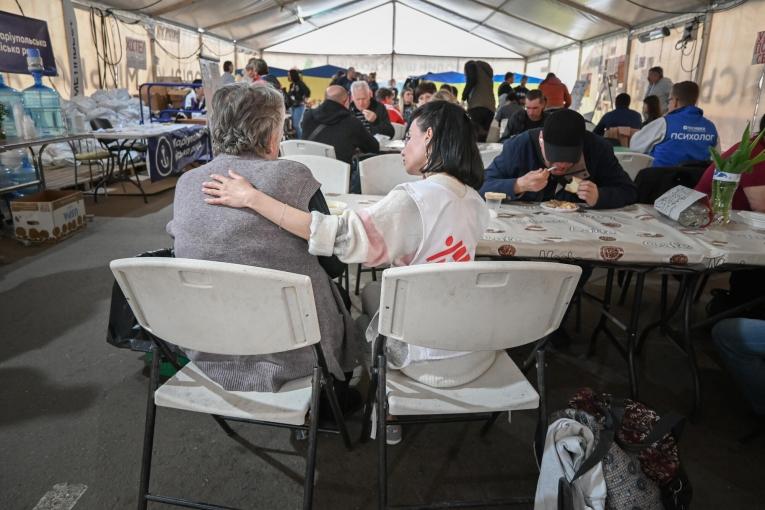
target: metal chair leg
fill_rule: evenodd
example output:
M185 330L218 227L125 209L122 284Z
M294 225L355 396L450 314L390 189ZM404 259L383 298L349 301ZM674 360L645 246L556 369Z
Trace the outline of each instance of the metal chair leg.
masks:
M154 435L154 430L156 415L156 406L154 402L154 394L158 386L159 380L159 368L161 353L154 345L151 350L152 354L152 362L150 379L147 400L145 426L141 470L140 477L138 510L146 510L148 502L146 496L149 491L149 486Z
M211 415L212 417L220 427L229 437L233 436L238 434L233 430L230 426L225 420L224 418L218 415Z
M485 436L501 414L500 412L494 412L488 420L484 424L481 429L479 433L480 437L484 437Z
M538 418L535 437L535 450L538 466L541 466L542 456L544 448L544 444L547 431L547 405L545 375L545 351L543 348L536 351L536 364L538 392L540 400L538 410Z
M360 284L361 272L361 264L357 264L356 266L357 270L356 278L355 291L355 295L359 295Z
M313 373L312 397L309 418L309 437L308 450L306 462L306 471L304 487L303 510L309 510L312 508L313 489L314 484L317 443L317 436L318 430L321 383L322 376L319 368L315 367Z
M387 413L386 383L385 372L385 358L383 354L378 357L378 376L377 399L377 407L378 413L377 420L378 434L377 432L378 452L378 509L381 510L387 508L387 435L386 431Z
M364 412L362 418L362 426L361 430L360 443L365 443L368 439L371 432L371 419L372 413L375 403L375 399L378 381L378 357L381 353L382 346L381 341L378 337L373 348L373 365L371 371L370 383L367 391L367 395Z
M337 426L347 450L352 450L352 445L347 428L347 426L334 389L334 377L330 375L324 379L324 390L329 401L332 412Z

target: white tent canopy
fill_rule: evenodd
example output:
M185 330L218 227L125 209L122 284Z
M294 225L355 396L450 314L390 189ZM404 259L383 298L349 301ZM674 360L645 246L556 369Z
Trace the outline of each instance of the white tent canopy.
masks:
M198 29L255 50L264 50L359 15L371 12L382 5L394 3L433 18L527 58L544 54L577 43L616 32L629 30L679 14L703 13L709 2L702 0L674 0L669 11L668 3L661 0L541 0L445 0L311 0L289 1L265 0L164 0L108 0L101 3L118 8L126 9L193 29ZM437 48L442 45L451 46L449 42L426 36L417 47ZM364 37L390 36L391 30L386 31L375 21ZM413 32L412 37L426 33L416 27L400 32ZM333 32L333 38L345 39L340 32Z
M344 20L268 48L265 51L290 53L341 54L400 54L497 58L522 58L522 56L507 49L404 5L391 2Z

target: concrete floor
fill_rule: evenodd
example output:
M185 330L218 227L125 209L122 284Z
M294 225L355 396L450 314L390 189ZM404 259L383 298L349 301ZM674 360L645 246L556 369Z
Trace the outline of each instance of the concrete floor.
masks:
M137 202L129 217L118 213L97 216L85 231L47 250L31 250L32 256L14 255L0 273L0 509L71 508L68 504L37 503L57 484L68 483L71 491L87 486L74 509L133 509L136 500L147 383L140 354L111 347L104 341L112 281L108 261L170 245L163 228L172 215L171 207L157 208L170 198L159 196L147 208ZM241 443L226 437L209 417L159 409L152 489L167 495L185 494L202 500L246 508L300 508L304 443L292 441L289 431L234 425L248 442ZM455 498L466 499L533 494L536 472L531 447L535 415L527 411L500 422L485 439L477 437L478 424L416 426L406 430L404 443L391 449L392 502L419 502ZM693 509L763 508L764 439L741 448L735 440L752 426L746 408L726 373L719 368L707 337L698 337L705 407L698 421L689 425L681 441L681 455L695 489ZM320 436L315 507L321 509L375 508L376 450L373 441L346 452L337 436ZM561 408L575 388L587 385L622 396L628 392L625 365L614 349L602 341L594 358L582 357L587 334L594 328L594 305L585 304L582 332L568 350L549 355L550 409ZM663 338L651 337L642 358L641 397L660 411L688 409L689 375L682 355ZM656 303L656 281L650 280L648 302ZM645 323L658 313L651 303L644 309ZM109 197L107 209L132 198ZM359 427L358 417L350 423L355 438ZM594 294L601 290L597 279L589 285Z

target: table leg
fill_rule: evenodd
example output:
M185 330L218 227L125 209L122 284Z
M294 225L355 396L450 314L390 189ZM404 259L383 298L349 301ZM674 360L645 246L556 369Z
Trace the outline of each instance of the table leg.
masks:
M646 274L645 272L637 272L632 311L627 332L627 358L629 373L630 389L633 400L638 400L639 396L639 390L636 363L636 358L635 360L639 323L639 319Z
M695 291L700 279L700 274L691 274L685 276L683 284L685 288L682 317L682 333L683 348L687 357L692 379L693 399L690 415L692 418L700 410L701 400L700 381L698 371L698 367L694 344L691 335L692 326L691 325Z
M593 355L595 351L595 347L598 335L605 328L608 318L607 314L610 310L614 276L614 269L609 267L607 274L605 291L602 306L600 318L596 327L591 336L587 354L588 357Z

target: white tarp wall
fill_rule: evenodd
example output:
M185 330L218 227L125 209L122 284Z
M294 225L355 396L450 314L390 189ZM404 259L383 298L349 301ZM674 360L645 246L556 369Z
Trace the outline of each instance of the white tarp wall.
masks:
M523 59L518 55L489 41L467 33L444 22L400 4L395 5L395 26L393 4L387 4L356 16L266 49L262 55L270 65L282 68L296 67L300 69L328 64L343 67L352 66L364 73L377 72L378 82L386 81L393 77L399 82L412 75L419 75L429 72L462 71L466 61L472 58L479 58L490 63L497 75L510 71L523 73Z
M632 107L637 110L642 109L642 100L648 87L647 77L648 69L654 66L662 66L665 75L675 83L683 81L694 81L702 46L704 23L700 24L697 40L689 43L685 49L676 49L675 46L682 37L684 21L677 21L679 25L670 29L670 35L665 37L644 43L635 38L630 41L631 46L627 92L631 95L633 100Z
M628 46L626 32L602 39L589 41L576 45L532 58L526 65L526 74L542 77L549 71L554 72L572 89L577 78L591 80L583 96L580 111L587 113L596 109L594 121L612 106L606 102L596 103L604 73L614 73L614 64L623 58L625 83L614 83L613 96L625 90L633 96L633 108L640 110L647 85L646 76L649 67L659 64L673 81L699 80L702 89L701 106L718 127L723 148L734 143L760 103L757 119L765 113L765 95L760 82L765 64L751 65L752 52L758 32L765 31L765 0L749 0L744 5L711 15L708 51L704 66L700 65L704 23L699 28L697 40L680 49L675 49L685 23L691 16L678 17L655 25L672 27L670 36L645 43L638 42L637 35L652 27L642 27L634 32ZM340 46L343 51L330 51L319 47L308 34L266 49L264 56L271 66L304 68L327 64L345 67L352 65L363 72L377 71L380 84L390 79L392 65L394 78L400 81L410 75L453 70L460 71L470 57L489 61L497 75L511 70L522 74L524 66L518 55L488 40L465 33L451 24L432 18L401 4L396 5L395 41L392 29L393 5L387 4L312 33ZM101 48L100 18L96 17L96 40L91 32L91 10L75 3L83 70L84 94L89 95L99 88L125 87L134 95L139 84L162 76L176 76L187 82L200 76L198 54L231 61L240 68L258 52L209 35L151 20L157 31L156 44L152 45L144 21L134 24L107 19L107 28L114 45L116 58L124 54L127 37L145 41L147 69L129 69L125 58L120 59L113 74L109 71L99 80L96 41ZM0 10L20 14L19 4L25 16L47 21L60 76L45 79L66 99L70 94L69 63L61 2L57 0L0 0ZM5 76L9 85L21 90L32 83L31 77L24 75ZM371 55L366 42L373 42L383 48L379 55ZM514 29L509 18L507 29ZM285 48L296 54L284 53ZM152 61L156 72L152 75Z
M579 46L575 45L564 49L555 51L551 53L549 72L554 73L571 91L576 81L578 76ZM543 75L538 77L544 78Z
M611 106L606 77L608 73L607 61L612 58L617 61L626 54L627 44L627 37L626 32L622 35L602 39L583 44L579 79L589 82L584 91L580 108L580 112L585 113L596 111L592 121L597 122L602 114L610 110ZM611 78L612 96L624 91L624 85L619 86L617 79Z
M352 66L358 71L366 74L370 72L377 72L377 79L379 84L387 83L391 76L391 62L393 59L393 78L400 82L413 75L420 75L430 72L462 71L465 63L471 59L463 57L440 57L413 55L404 55L396 54L394 58L390 55L324 55L279 53L270 51L263 53L263 57L270 66L285 69L296 68L300 70L323 65L333 65L345 68ZM523 74L524 61L520 59L483 59L491 65L495 74L503 74L508 71Z
M114 45L114 56L119 62L115 70L117 88L128 88L130 94L137 94L139 85L159 77L175 76L187 82L201 77L198 58L200 54L222 60L234 60L234 45L230 42L189 30L156 22L156 43L153 50L148 32L143 23L132 24L108 18L107 23L109 33ZM58 68L58 76L45 79L45 83L51 85L67 100L71 95L69 70L70 66L64 27L63 11L60 1L41 1L19 0L25 16L46 21ZM91 28L91 11L75 3L74 10L78 26L80 52L85 95L89 95L101 88L115 88L114 78L108 69L105 78L99 81L98 60ZM144 41L146 49L146 70L128 68L125 54L126 38ZM5 75L7 84L18 89L24 89L33 83L30 75ZM17 14L21 14L15 0L0 0L0 10ZM237 56L242 68L249 57L256 56L255 51L238 48ZM96 36L99 48L104 47L101 37L100 18L96 17ZM156 76L151 75L152 57L156 57Z
M743 6L730 11L718 13L713 16L707 57L704 68L701 89L701 107L705 110L705 114L714 120L722 138L722 145L726 148L739 140L747 121L751 121L756 106L759 101L756 123L765 113L765 89L760 81L765 71L765 64L751 65L752 55L757 33L765 30L765 0L749 1Z

